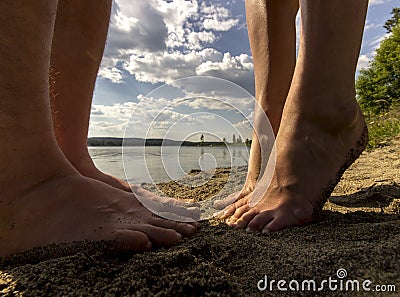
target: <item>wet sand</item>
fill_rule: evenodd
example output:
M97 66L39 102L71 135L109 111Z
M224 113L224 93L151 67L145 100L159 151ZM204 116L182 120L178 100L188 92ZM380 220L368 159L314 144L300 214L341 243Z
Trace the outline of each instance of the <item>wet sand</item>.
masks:
M346 280L371 280L371 290L377 285L396 285L397 293L359 292L348 296L400 296L400 138L388 146L363 153L359 160L346 172L315 223L302 227L298 227L267 235L247 233L242 230L233 230L218 221L205 221L195 236L185 239L177 246L167 249L162 248L143 254L118 251L109 243L75 243L70 245L50 246L29 251L7 259L0 260L0 296L286 296L343 296L347 293L339 290L331 291L325 286L324 292L279 292L275 283L273 292L268 290L261 292L257 289L258 282L266 276L271 280L298 280L314 280L318 283L330 277L337 279L337 271L344 268L347 272ZM181 186L175 183L161 185L162 191L179 198L206 198L224 185L230 170L222 169L217 171L213 179L200 190Z

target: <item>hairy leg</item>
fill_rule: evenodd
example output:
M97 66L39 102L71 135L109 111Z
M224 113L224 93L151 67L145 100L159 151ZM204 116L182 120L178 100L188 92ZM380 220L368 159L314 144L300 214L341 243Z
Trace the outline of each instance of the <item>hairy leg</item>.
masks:
M155 216L142 206L134 196L79 174L63 155L56 142L51 120L48 83L51 45L57 2L50 0L22 1L0 1L0 59L2 67L0 73L0 137L2 141L0 148L0 256L4 256L40 245L85 240L116 240L128 248L139 250L146 250L154 243L168 246L180 240L182 234L189 234L193 232L194 226L164 220Z
M76 0L59 0L51 54L51 98L52 114L57 141L64 154L71 163L81 174L101 181L126 191L130 191L129 185L123 181L103 173L96 168L89 154L87 146L87 138L92 98L97 74L103 54L108 30L112 0L88 0L84 1Z
M228 221L231 226L246 227L250 230L269 232L300 224L311 219L315 209L319 209L328 197L344 171L364 150L367 140L367 132L364 119L355 98L355 71L360 48L368 1L325 0L302 0L300 5L302 16L302 35L299 56L289 95L284 108L281 126L276 139L277 162L272 182L267 192L259 204L251 208L244 199L226 209L225 217L230 217Z

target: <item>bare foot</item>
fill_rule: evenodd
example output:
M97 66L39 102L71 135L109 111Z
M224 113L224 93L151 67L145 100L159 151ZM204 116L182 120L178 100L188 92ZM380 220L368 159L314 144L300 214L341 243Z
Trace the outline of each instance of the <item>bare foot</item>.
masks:
M216 200L214 203L214 208L217 210L221 210L213 215L217 217L218 217L222 215L222 214L225 210L224 209L232 204L237 203L235 202L242 203L241 201L244 199L248 199L249 195L253 192L256 185L257 180L247 178L245 184L240 192L233 193L224 199L220 200Z
M84 177L71 170L66 170L64 174L59 174L31 184L27 183L24 187L9 188L1 192L0 209L0 256L5 256L34 247L55 243L61 243L86 240L96 241L101 240L113 240L130 249L141 251L150 249L153 244L164 246L170 246L177 243L183 235L190 235L195 231L195 227L189 224L165 220L158 217L146 209L134 196L92 179Z
M353 112L341 118L332 117L332 121L328 118L324 118L303 112L295 100L291 100L285 108L283 120L276 140L277 162L273 179L267 192L258 204L253 207L248 206L251 198L251 193L226 208L222 217L227 218L227 222L231 227L246 228L250 231L261 231L266 233L283 229L291 226L300 225L311 220L315 211L321 208L340 179L344 171L355 161L365 148L368 138L368 134L364 119L357 105L352 99L349 103L354 102Z

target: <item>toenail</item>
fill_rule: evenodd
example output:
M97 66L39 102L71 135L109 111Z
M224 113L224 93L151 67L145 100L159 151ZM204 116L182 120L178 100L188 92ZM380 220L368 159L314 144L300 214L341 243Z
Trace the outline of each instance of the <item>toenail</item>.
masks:
M152 248L152 243L150 242L148 242L147 246L146 244L146 249L149 250L153 249Z
M245 231L248 232L255 232L249 227L247 227Z
M261 233L266 234L272 233L271 232L271 231L267 229L263 229Z

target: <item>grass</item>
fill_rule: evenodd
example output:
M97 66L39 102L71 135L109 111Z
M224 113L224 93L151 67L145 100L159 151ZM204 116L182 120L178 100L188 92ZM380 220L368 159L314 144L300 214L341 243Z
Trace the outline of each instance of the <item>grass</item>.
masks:
M369 131L369 141L367 149L372 149L378 147L384 146L389 144L392 139L400 135L400 106L392 108L388 111L377 114L369 111L363 111L365 116Z

